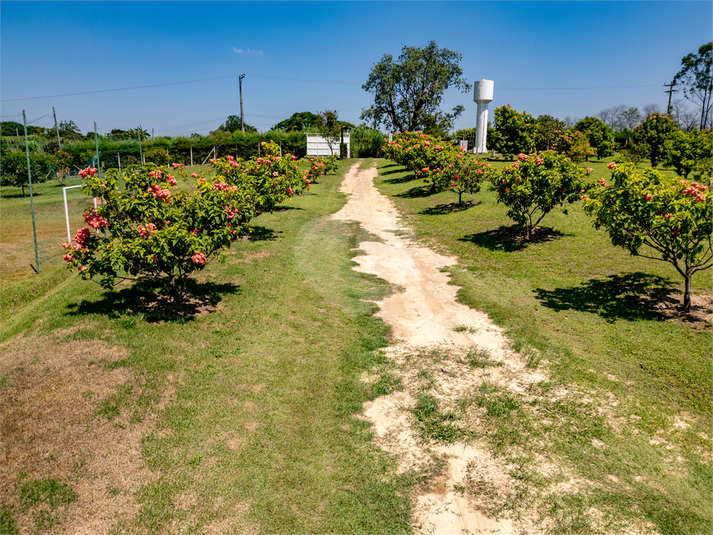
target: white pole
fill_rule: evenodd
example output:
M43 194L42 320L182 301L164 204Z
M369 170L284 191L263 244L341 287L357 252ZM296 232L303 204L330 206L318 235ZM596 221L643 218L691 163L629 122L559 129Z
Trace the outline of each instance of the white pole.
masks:
M68 214L68 205L66 192L68 189L72 189L81 188L81 185L71 186L63 187L63 194L64 200L65 214L67 234L67 242L71 244L71 235L69 219Z

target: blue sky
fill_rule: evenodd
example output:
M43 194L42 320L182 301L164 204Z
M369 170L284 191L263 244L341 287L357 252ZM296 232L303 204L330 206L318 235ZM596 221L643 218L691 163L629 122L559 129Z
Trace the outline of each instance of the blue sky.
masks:
M141 126L160 135L205 134L219 126L229 114L240 115L238 76L244 73L243 94L246 122L263 131L297 111L338 110L339 118L359 125L361 110L370 106L373 97L361 88L374 64L385 54L399 55L403 46L425 46L429 41L462 54L461 66L469 83L482 78L495 80L493 108L507 104L536 116L583 117L618 104L640 107L655 102L665 109L667 98L663 86L679 71L681 58L712 39L713 3L709 1L559 2L530 1L420 2L189 2L11 2L0 2L0 114L3 120L21 120L22 109L37 126L53 126L52 107L56 108L58 120L73 120L84 133L92 131L95 120L100 133ZM462 104L467 109L455 124L456 128L474 127L476 106L471 95L452 89L445 96L443 108Z

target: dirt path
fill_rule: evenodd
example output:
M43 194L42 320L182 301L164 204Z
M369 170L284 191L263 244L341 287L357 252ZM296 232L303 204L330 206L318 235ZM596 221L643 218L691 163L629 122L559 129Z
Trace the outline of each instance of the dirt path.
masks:
M358 161L348 172L339 191L350 195L348 203L332 218L359 222L365 230L377 237L381 241L366 241L357 245L365 254L354 258L358 271L375 275L402 289L376 304L381 308L378 314L391 328L399 343L385 352L393 359L419 348L447 347L456 352L475 345L487 349L493 357L508 364L507 370L525 372L521 363L515 362L500 329L492 323L486 315L456 302L457 287L449 284L449 275L440 269L456 264L456 258L441 256L427 248L417 246L408 236L408 231L401 222L398 212L391 201L374 187L373 180L377 173L376 168L360 169ZM495 521L479 512L457 488L466 484L469 468L492 461L486 450L468 445L425 446L411 427L408 409L414 405L414 398L404 391L365 403L365 415L374 423L375 433L382 447L396 454L400 460L400 470L407 470L424 464L433 453L447 459L445 475L427 494L416 497L416 527L424 533L450 534L461 533L494 533L505 535L516 533L510 520ZM440 390L461 390L468 387L463 377L438 377ZM540 377L527 377L528 382L544 379ZM462 326L459 333L453 330L456 326Z

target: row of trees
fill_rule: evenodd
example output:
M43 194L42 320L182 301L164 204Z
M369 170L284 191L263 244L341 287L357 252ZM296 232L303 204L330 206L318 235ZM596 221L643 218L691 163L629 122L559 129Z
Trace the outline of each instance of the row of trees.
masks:
M530 153L536 151L554 150L564 154L576 162L586 161L595 156L600 159L613 155L615 150L621 150L619 161L629 161L636 163L644 159L649 159L653 168L662 163L674 168L685 179L692 171L698 178L711 173L711 153L713 149L713 135L710 130L701 131L696 128L690 131L682 130L670 116L659 113L651 114L627 134L625 145L617 144L616 134L613 129L598 118L588 116L569 128L562 121L546 115L535 118L525 112L518 112L508 105L497 108L494 113L494 125L489 134L489 147L509 159L520 153Z
M262 156L244 160L229 156L213 160L214 176L186 175L183 164L172 163L170 167L161 168L154 165L131 167L120 177L118 172L110 171L99 177L96 168L86 168L80 173L84 177L83 192L90 197L101 197L104 202L96 208L90 206L83 215L87 226L78 230L72 243L63 244L66 250L64 257L70 270L77 269L85 280L97 277L104 288L113 288L119 281L140 279L153 285L161 292L180 302L184 297L188 278L215 258L220 258L233 241L250 232L249 220L265 211L273 211L278 204L310 187L307 172L299 171L295 155L280 152L279 144L262 142ZM187 184L179 188L179 180ZM123 179L123 188L119 184L119 178Z
M565 155L553 150L519 154L515 162L496 171L485 162L455 148L444 140L423 134L407 132L396 136L385 147L385 155L415 172L416 178L424 178L434 190L452 189L461 195L460 186L467 193L477 193L485 181L496 194L498 202L507 206L507 215L523 228L526 239L530 239L531 232L552 209L583 200L585 212L592 217L594 226L607 231L613 244L627 249L631 254L668 262L681 274L685 282L683 309L689 312L691 304L690 287L692 275L713 265L710 225L713 215L712 181L709 177L699 183L665 176L653 169L639 170L631 163L610 163L611 180L587 178L593 169L579 167Z

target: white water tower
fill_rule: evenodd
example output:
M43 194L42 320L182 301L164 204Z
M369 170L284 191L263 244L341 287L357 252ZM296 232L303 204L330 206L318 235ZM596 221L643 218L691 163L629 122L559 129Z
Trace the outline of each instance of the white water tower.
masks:
M475 82L474 96L474 100L477 104L476 138L475 142L474 153L479 154L487 153L486 143L488 116L488 103L493 100L494 81L490 80L482 79Z

